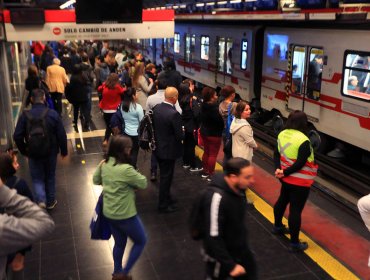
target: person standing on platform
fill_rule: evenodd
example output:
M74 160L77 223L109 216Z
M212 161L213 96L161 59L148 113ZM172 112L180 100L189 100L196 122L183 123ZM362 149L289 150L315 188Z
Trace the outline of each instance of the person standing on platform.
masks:
M303 251L308 248L308 243L299 241L299 233L301 226L301 215L304 207L309 195L311 185L312 185L317 174L318 167L314 161L314 152L307 134L308 130L308 122L307 115L301 111L293 111L288 118L284 130L279 133L277 140L277 148L274 154L274 160L276 169L275 173L275 177L281 181L282 185L280 195L274 207L274 221L273 233L278 234L283 234L290 233L290 247L293 252ZM289 230L283 225L282 220L285 210L288 204L290 204L289 215L288 220Z
M108 220L115 243L113 249L114 270L112 280L128 280L133 278L128 274L141 254L145 246L147 239L143 225L137 213L135 202L135 191L139 189L144 189L148 186L146 177L138 172L130 163L130 151L132 147L132 140L128 137L120 135L113 136L110 140L106 159L100 163L93 176L93 182L94 184L103 186L103 214ZM128 259L124 269L122 266L122 261L128 238L132 239L133 245L130 251Z
M85 120L85 125L87 129L89 128L90 124L91 117L92 103L92 94L95 77L95 74L93 68L90 64L88 55L84 52L81 57L82 61L80 65L84 75L87 79L88 99L88 104L87 108L89 116L89 118Z
M254 171L249 161L241 158L232 158L225 163L224 168L224 174L218 174L213 177L210 186L201 201L202 213L202 221L204 221L203 236L204 257L206 264L206 270L207 280L246 279L250 280L257 279L257 271L254 257L249 247L247 239L247 228L245 224L245 215L246 209L244 197L242 193L254 183Z
M157 89L156 93L148 97L145 108L146 111L153 110L154 107L159 104L165 101L165 92L167 85L165 80L163 79L159 79L156 81L157 85L158 89ZM151 160L151 181L155 181L157 178L157 166L158 164L155 155L155 153L152 153ZM176 110L181 114L182 114L182 110L180 106L178 100L175 105Z
M132 80L132 85L136 90L138 99L138 103L144 108L145 108L147 100L149 93L154 85L153 79L149 78L148 77L149 82L149 86L144 74L145 67L143 63L137 63L135 67L135 71Z
M55 175L57 160L57 156L60 150L62 158L66 157L68 153L67 146L67 138L62 121L58 114L53 110L48 109L44 104L45 100L45 95L44 91L40 89L33 90L31 99L32 105L32 109L22 113L18 120L13 137L16 144L20 152L24 155L28 157L29 168L32 180L36 203L43 208L52 209L57 205L55 183Z
M206 87L202 89L203 103L201 109L200 124L200 132L204 145L204 151L202 159L203 167L203 171L202 178L209 180L208 177L214 174L215 167L218 153L221 145L222 139L222 135L224 127L224 123L222 117L219 112L217 101L217 96L215 90L209 87Z
M359 199L357 206L358 206L359 212L365 225L370 232L370 194ZM369 255L368 266L369 268L370 266L370 257Z
M156 143L155 156L158 162L160 171L160 178L158 211L161 213L170 213L176 211L177 207L174 205L176 201L171 195L170 190L174 173L176 159L182 156L183 149L182 142L184 135L182 125L181 116L175 107L178 97L178 92L176 88L172 87L168 87L165 91L165 101L155 106L153 110L153 120Z
M58 112L59 116L63 115L62 114L62 99L68 79L66 72L64 68L60 66L61 61L57 58L53 58L53 65L47 67L46 74L46 83L48 86L52 100L53 100L55 110Z
M177 89L178 89L182 81L182 77L179 71L176 70L176 66L174 61L175 60L171 59L165 62L164 63L164 70L161 72L159 74L157 79L161 79L166 81L167 86L174 87Z

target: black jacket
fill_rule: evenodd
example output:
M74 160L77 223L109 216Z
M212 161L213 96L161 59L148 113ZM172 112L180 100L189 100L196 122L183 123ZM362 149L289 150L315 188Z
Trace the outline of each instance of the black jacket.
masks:
M201 117L200 115L201 124L200 129L201 135L206 136L221 137L224 129L224 122L222 117L219 112L218 104L217 103L211 104L207 103L203 103L201 109Z
M181 73L175 70L171 69L169 70L165 70L158 74L157 80L164 80L167 87L174 87L178 89L182 81L182 78Z
M216 174L212 179L210 189L214 188L214 191L207 191L203 200L204 212L203 210L206 231L203 243L206 254L210 257L221 263L222 268L229 272L234 268L236 264L244 264L250 253L247 241L247 231L245 221L246 204L245 199L241 194L237 194L231 190L224 179L223 174ZM248 267L246 269L248 273Z
M83 76L81 77L72 75L70 82L66 87L65 92L66 97L70 103L75 104L88 102L89 87L87 79Z
M156 105L153 110L153 119L155 135L156 143L156 147L155 154L158 158L163 159L169 159L174 160L182 156L183 152L182 142L184 135L183 136L181 116L171 104L163 103Z
M179 104L182 110L181 118L186 132L191 133L193 133L194 129L198 129L199 117L200 113L199 106L198 102L192 98L192 95L188 95L190 96L186 96L179 101Z
M54 155L58 154L60 150L62 156L66 156L68 154L67 145L67 138L65 130L61 119L58 114L55 110L49 109L46 119L46 123L48 128L48 132L51 137L51 148L50 155ZM26 142L27 132L27 118L24 112L20 116L17 123L13 137L16 144L19 150L22 154L27 156L27 146ZM45 108L45 104L37 103L32 106L30 113L35 116L36 116L41 114Z

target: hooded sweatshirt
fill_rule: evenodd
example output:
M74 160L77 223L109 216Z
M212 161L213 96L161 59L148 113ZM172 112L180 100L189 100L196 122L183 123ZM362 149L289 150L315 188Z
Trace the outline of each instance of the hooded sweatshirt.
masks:
M240 119L234 118L231 124L230 128L230 132L232 135L232 153L233 157L240 157L245 159L251 161L253 156L253 148L257 148L257 145L253 137L253 131L251 125L244 119Z

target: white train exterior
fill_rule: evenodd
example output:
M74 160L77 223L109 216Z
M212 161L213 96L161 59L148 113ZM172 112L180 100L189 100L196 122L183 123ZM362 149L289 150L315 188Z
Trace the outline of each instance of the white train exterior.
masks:
M278 113L285 117L293 110L301 110L305 111L314 127L321 132L366 151L370 151L370 30L345 30L274 27L265 27L200 24L182 22L175 25L175 39L156 40L156 58L153 57L154 47L146 47L146 55L158 64L162 62L163 57L167 55L175 59L178 71L184 76L213 87L222 86L228 84L234 86L242 98L250 101L255 98L260 100L262 109ZM315 57L321 58L321 64L317 65L316 82L312 82L312 71ZM357 77L357 86L350 88L350 78Z

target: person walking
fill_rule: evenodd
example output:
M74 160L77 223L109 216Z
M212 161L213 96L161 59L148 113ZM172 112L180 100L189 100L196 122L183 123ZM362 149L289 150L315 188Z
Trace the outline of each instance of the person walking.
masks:
M106 157L98 166L93 176L93 182L94 184L103 186L103 214L108 220L114 240L113 257L114 263L113 280L127 280L132 278L129 274L132 268L140 256L145 246L147 239L143 225L138 215L135 203L135 191L138 189L144 189L148 186L146 177L138 172L130 163L130 151L132 147L132 142L130 138L122 135L112 136L110 140ZM133 244L125 267L122 267L122 261L128 238L132 240Z
M202 159L203 167L203 171L202 178L210 179L208 177L214 173L217 157L221 145L222 139L222 135L224 127L224 123L222 117L219 112L217 101L217 96L215 90L209 87L206 87L202 90L203 102L201 109L200 126L200 132L204 145L204 151Z
M172 87L168 87L165 91L165 101L155 106L153 112L153 119L156 143L155 156L158 162L160 171L160 181L159 192L158 211L161 213L170 213L176 211L177 207L174 205L176 201L171 195L170 191L173 178L176 159L182 156L182 150L183 130L182 128L181 117L178 111L176 111L175 105L178 98L178 92L176 88Z
M290 233L290 249L294 252L307 250L308 246L307 242L300 242L299 237L299 233L301 225L301 215L304 207L309 195L311 185L312 185L317 174L318 167L314 161L314 153L308 137L306 136L308 131L308 124L307 115L301 111L293 111L288 118L284 130L279 133L277 140L277 147L274 154L274 160L276 169L275 173L275 177L279 179L282 185L280 195L274 207L274 222L273 233L280 234ZM283 225L282 220L285 210L288 204L290 205L288 220L289 230Z
M60 150L62 158L66 157L68 153L67 146L67 138L62 121L58 114L53 110L48 109L44 104L45 100L45 94L43 90L39 89L33 90L31 99L32 105L32 110L23 111L18 120L13 137L16 144L20 152L24 155L28 157L29 168L31 175L36 204L43 208L52 209L57 205L55 182L55 175L57 160L57 156Z
M124 94L125 90L120 84L118 75L112 72L108 77L106 81L100 87L99 85L98 91L102 93L102 98L99 105L103 112L104 116L104 120L106 125L106 129L103 144L103 146L107 146L109 138L112 132L110 125L111 117L116 111L121 102L122 95Z
M366 195L359 199L357 204L359 212L364 223L368 230L370 231L370 194ZM369 256L368 263L368 267L370 267L370 254Z
M237 157L229 160L225 163L223 174L216 174L212 179L211 183L202 200L202 221L204 221L204 232L203 245L205 254L204 259L206 263L206 271L207 279L213 280L240 279L250 280L257 279L257 270L254 257L249 247L247 239L247 228L245 222L246 207L242 193L254 183L254 171L249 161Z
M46 83L49 89L50 93L52 99L54 104L54 108L58 113L61 117L62 111L62 99L65 89L68 80L66 72L64 68L60 66L61 61L57 58L53 58L53 65L47 67L46 74Z

